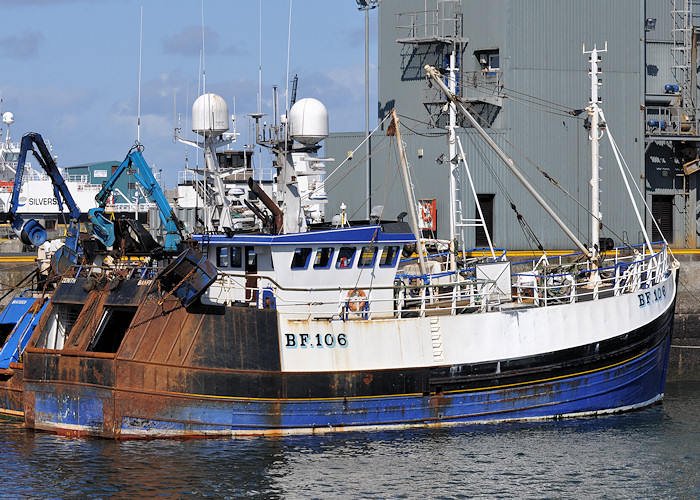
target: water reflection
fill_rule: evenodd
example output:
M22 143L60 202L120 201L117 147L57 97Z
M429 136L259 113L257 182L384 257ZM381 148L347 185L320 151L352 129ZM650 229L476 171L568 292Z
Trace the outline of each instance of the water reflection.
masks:
M688 383L668 387L665 403L640 412L605 417L554 422L472 426L373 433L353 433L277 438L245 438L206 440L116 442L93 439L76 439L26 431L18 422L0 421L0 447L5 468L4 494L11 497L131 497L158 496L175 497L332 498L593 497L700 497L700 425L696 413L700 403L700 385Z

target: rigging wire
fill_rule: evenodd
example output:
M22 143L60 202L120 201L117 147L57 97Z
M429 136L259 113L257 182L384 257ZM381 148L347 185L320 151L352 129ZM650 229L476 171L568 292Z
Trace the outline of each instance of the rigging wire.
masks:
M494 89L498 93L503 92L503 95L516 94L523 97L517 97L532 102L539 102L541 107L562 111L574 116L579 116L575 114L571 112L576 110L570 106L562 104L531 94L500 84L501 85L495 85L492 83L481 80L474 79L472 84L466 84L470 89L485 93L494 94Z
M470 90L482 94L511 100L513 102L544 112L567 118L574 118L580 120L579 116L583 110L555 102L502 85L495 85L492 83L481 80L474 79L472 83L467 84Z
M487 158L483 150L483 147L476 142L472 134L468 134L468 138L477 153L480 157L483 163L487 168L498 187L506 199L510 207L515 213L519 224L528 244L532 247L529 243L534 243L539 251L544 252L543 246L533 230L521 212L519 212L513 200L504 184Z
M521 150L503 136L498 136L516 152L539 171L542 175L559 189L568 197L572 199L579 207L586 211L589 215L593 215L589 209L585 207L554 179L541 169L539 165L531 159ZM566 221L570 226L574 225L563 210L559 209L558 205L546 192L542 195L547 198L548 202L558 209ZM477 115L483 121L481 114L468 103L463 103L465 107L469 107L471 112ZM615 236L623 241L610 227L606 225L597 217L595 218ZM533 180L525 171L521 172L527 177L530 182L536 184ZM576 224L576 231L580 237L585 237L578 227Z
M324 182L324 189L328 182L334 175L338 173L345 164L354 157L354 153L356 153L365 143L388 119L392 115L387 115L363 141L353 150L350 153L335 169L326 175ZM309 197L317 193L321 188L320 187L310 193L305 197ZM336 187L340 181L348 174L346 172L341 179L335 183ZM353 166L349 169L352 170L358 166L359 166L359 163ZM383 142L383 138L379 143ZM367 158L363 158L364 161ZM330 190L326 190L327 192ZM333 187L329 188L332 189Z
M658 223L652 213L650 208L647 203L636 182L631 182L633 183L646 209L663 240L668 250L673 257L673 253L661 230ZM608 137L612 146L617 152L623 166L630 179L634 178L620 149L616 142L608 130Z
M523 92L520 92L514 89L503 88L507 91L505 95L512 99L519 99L523 101L532 103L546 109L550 109L555 111L564 113L571 116L578 116L571 113L574 108L543 99ZM519 97L512 97L512 94L517 94Z
M504 98L508 99L512 102L537 110L544 113L553 114L553 115L577 120L582 120L578 116L574 115L574 111L560 111L543 109L543 107L536 104L532 104L528 101L517 98L513 98L507 95L504 95Z
M426 134L418 132L409 127L404 123L402 121L402 127L408 130L414 134L419 136L426 137L435 137L446 136L449 134L446 132L431 132ZM400 118L411 120L426 126L434 128L432 124L413 118L397 113Z
M325 181L325 189L327 193L333 191L336 187L340 186L342 181L357 168L363 166L363 162L367 159L365 156L358 158L356 163L350 166L347 170L340 173L339 172L340 167L347 161L347 159L336 168L332 173L335 174L337 173L339 177L333 180L333 184L328 184L328 180ZM380 141L373 149L375 152L370 155L371 158L387 149L390 145L385 145L380 147L384 141Z
M589 208L584 205L566 189L562 186L536 163L526 155L518 148L504 137L500 138L525 159L529 163L537 169L545 178L562 192L566 196L572 200L576 205L590 216L594 217L602 227L615 237L622 243L629 246L630 243L622 236L615 231L599 217L592 212ZM636 188L642 199L648 212L651 212L636 183L634 183ZM621 159L626 169L629 176L633 177L622 155L620 154ZM476 114L483 120L483 117L471 106L467 103L463 103L470 108L470 111ZM571 225L572 221L568 218L564 212L560 210L567 222ZM548 201L558 208L557 205L548 195L544 194L547 197ZM576 230L580 237L584 237L583 233L579 230L577 226ZM614 147L619 151L617 144L613 141ZM532 181L526 173L524 174Z

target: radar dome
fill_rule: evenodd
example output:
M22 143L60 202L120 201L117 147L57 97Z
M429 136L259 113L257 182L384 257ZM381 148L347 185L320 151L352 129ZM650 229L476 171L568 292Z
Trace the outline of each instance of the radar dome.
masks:
M292 139L306 145L315 144L323 140L329 135L328 114L326 107L318 100L311 98L304 98L295 103L289 112L289 119L290 135Z
M196 133L202 135L220 135L229 130L228 119L228 108L226 102L221 96L211 93L207 93L197 98L192 107L192 130Z
M7 124L8 125L12 124L14 122L14 118L13 113L9 112L5 112L2 116L3 123Z

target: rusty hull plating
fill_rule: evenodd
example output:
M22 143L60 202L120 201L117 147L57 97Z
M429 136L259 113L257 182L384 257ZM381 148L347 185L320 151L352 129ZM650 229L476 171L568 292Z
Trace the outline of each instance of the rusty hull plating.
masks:
M179 298L160 289L157 280L136 278L123 281L116 289L107 283L86 287L86 278L76 278L60 285L25 352L25 421L28 427L70 435L124 439L166 437L202 437L247 434L283 434L455 424L469 422L555 418L568 415L596 414L640 407L658 401L662 394L673 319L673 308L649 325L599 344L584 346L566 353L552 353L506 363L374 371L306 373L281 371L278 319L276 310L239 306L184 305ZM67 314L80 310L61 349L51 348L52 318Z

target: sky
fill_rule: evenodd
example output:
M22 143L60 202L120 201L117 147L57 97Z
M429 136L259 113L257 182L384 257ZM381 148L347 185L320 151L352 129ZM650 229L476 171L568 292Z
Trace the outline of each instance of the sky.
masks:
M289 51L289 80L298 75L297 99L312 97L320 100L328 108L330 132L364 131L365 115L365 13L358 11L356 1L289 0L0 0L3 22L0 34L0 99L0 111L15 114L10 133L17 142L25 132L37 132L50 142L61 167L101 161L123 160L138 136L139 57L141 61L141 117L140 138L148 164L161 171L165 188L174 187L185 162L185 146L173 140L175 123L179 120L184 136L195 138L187 119L191 114L191 106L203 87L226 98L230 114L236 113L237 148L251 142L249 113L257 112L260 61L262 60L262 112L272 114L272 85L278 86L282 108L287 84L287 55ZM370 112L376 106L377 10L370 11ZM270 162L268 154L256 155L264 166ZM192 165L194 152L190 147L189 158Z

